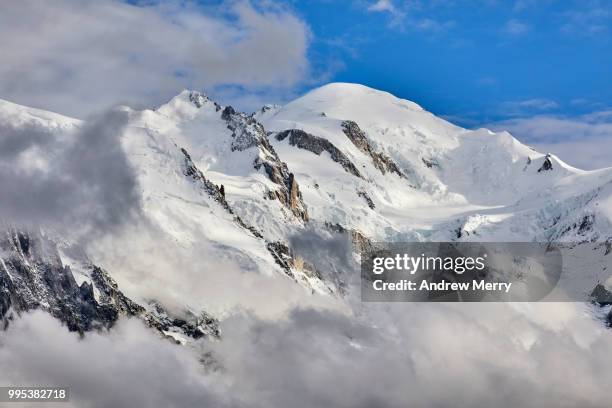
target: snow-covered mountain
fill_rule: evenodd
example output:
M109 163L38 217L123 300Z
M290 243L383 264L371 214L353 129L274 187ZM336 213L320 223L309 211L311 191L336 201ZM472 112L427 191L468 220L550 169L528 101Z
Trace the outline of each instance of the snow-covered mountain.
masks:
M219 317L228 306L262 307L275 303L242 299L246 290L276 282L289 300L309 292L342 303L350 273L330 261L325 265L325 247L338 238L348 238L354 254L374 241L530 241L595 242L595 251L609 252L612 239L612 168L590 171L575 169L555 156L533 150L505 132L463 129L439 118L412 102L361 85L337 83L318 88L282 107L267 105L252 115L238 112L230 106L222 106L197 91L184 91L162 106L140 111L121 107L126 120L117 139L134 173L140 199L138 219L75 250L77 235L52 229L33 232L7 219L0 267L0 311L5 318L11 311L45 308L66 321L72 321L61 299L78 297L78 305L69 310L111 308L113 317L103 319L95 311L86 315L109 326L121 314L138 315L162 332L182 341L186 332L214 333L214 319L194 318L206 310ZM74 142L86 122L5 102L0 102L0 123L13 129L43 129L66 145ZM321 257L300 253L300 238L313 233L319 241ZM23 153L24 166L45 166L45 153L30 148ZM66 274L67 290L48 290L58 284L27 277ZM160 324L160 316L174 315L175 324ZM89 323L73 326L78 330L94 327ZM35 242L33 253L24 242ZM102 296L113 288L113 296Z

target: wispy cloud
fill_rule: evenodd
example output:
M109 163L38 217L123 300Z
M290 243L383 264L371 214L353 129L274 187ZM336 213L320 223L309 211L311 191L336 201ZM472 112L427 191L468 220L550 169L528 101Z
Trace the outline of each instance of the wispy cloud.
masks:
M507 117L522 116L528 115L530 116L534 114L553 110L559 107L558 103L550 99L544 98L534 98L530 99L515 101L508 101L501 103L498 110L500 115Z
M384 13L390 15L390 25L394 27L402 27L406 17L406 13L404 9L400 7L396 7L392 0L377 0L375 3L371 3L367 6L366 10L371 13Z
M609 34L612 21L612 11L607 3L601 3L598 1L580 3L574 8L563 13L565 23L561 26L561 30L569 34L582 35L594 35Z
M512 19L507 21L503 29L504 33L514 36L520 36L525 34L530 31L530 26L527 24L516 19Z
M377 12L387 12L394 13L397 11L391 0L379 0L374 3L373 3L367 7L368 11Z

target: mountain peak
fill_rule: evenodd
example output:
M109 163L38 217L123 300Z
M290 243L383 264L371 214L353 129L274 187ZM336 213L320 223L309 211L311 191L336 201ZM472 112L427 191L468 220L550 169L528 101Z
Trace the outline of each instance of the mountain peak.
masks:
M182 117L190 118L195 116L199 110L207 106L215 107L213 108L218 111L220 109L220 105L210 99L206 94L196 90L191 90L185 89L166 103L162 105L155 110L163 114L171 116L176 115Z
M403 103L412 108L418 110L423 110L419 105L411 101L400 98L388 92L369 87L365 85L355 83L337 82L332 82L312 90L306 94L303 98L313 98L337 101L352 99L361 100L371 102L378 101L376 102L390 101Z

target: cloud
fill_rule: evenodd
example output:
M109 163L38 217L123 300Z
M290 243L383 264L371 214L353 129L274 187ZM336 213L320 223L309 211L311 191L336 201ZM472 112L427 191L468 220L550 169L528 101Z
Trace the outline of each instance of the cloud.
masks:
M504 28L504 32L509 35L518 36L525 34L530 31L530 26L527 24L520 21L516 19L511 19L505 24Z
M151 406L186 407L198 406L231 407L403 407L407 406L534 407L572 406L605 407L610 402L606 387L612 380L612 336L591 314L590 306L576 303L504 304L371 304L361 305L353 316L312 309L295 309L284 318L262 319L246 313L233 314L221 324L222 341L200 341L189 347L181 347L160 339L137 320L121 320L107 333L88 333L82 338L70 333L55 320L41 312L26 314L12 323L0 338L0 360L3 364L0 380L4 385L46 385L71 386L71 406L86 407L128 406L137 408Z
M390 27L403 27L407 13L404 7L396 7L392 0L377 0L377 1L368 5L367 11L371 13L387 13L390 17Z
M500 106L499 112L505 116L519 116L527 114L532 114L535 112L549 111L558 108L559 105L554 101L546 98L535 98L533 99L529 99L517 101L511 101L503 102Z
M561 27L561 31L568 34L586 36L607 36L610 32L610 24L612 21L612 12L607 4L597 1L591 1L589 2L579 2L572 8L563 13L563 17L565 22Z
M377 12L388 12L392 13L396 12L396 8L390 0L379 0L372 4L368 7L368 11Z
M3 197L0 209L0 219L21 225L46 225L69 231L74 235L77 231L89 234L106 231L123 223L139 211L140 199L135 175L121 146L119 136L127 121L127 113L116 110L94 117L86 124L79 124L71 131L58 133L53 128L39 125L34 121L20 125L14 125L8 120L0 122L0 183Z
M199 364L197 356L184 348L175 347L171 342L160 339L136 320L122 320L108 333L89 333L82 339L75 333L71 333L48 315L41 312L34 312L16 320L7 332L0 335L0 360L3 366L0 379L3 386L61 386L70 388L70 404L61 404L76 407L139 407L162 406L167 407L212 406L219 407L228 406L225 402L226 397L214 393L211 389L210 380L204 376L204 367Z
M569 117L545 115L537 115L532 117L511 119L494 123L486 126L496 130L508 130L517 138L532 145L539 150L556 154L563 160L579 168L586 169L594 169L612 166L612 160L608 153L612 147L612 111L605 110L575 117Z
M600 323L585 316L584 306L577 304L540 304L517 306L505 304L442 305L438 304L365 305L359 318L310 310L294 310L287 318L275 321L251 319L247 316L234 316L223 323L224 340L210 345L213 354L228 373L232 373L237 394L246 405L261 407L310 407L314 406L347 407L463 406L482 407L556 407L563 401L569 406L606 407L608 397L602 386L612 379L606 366L611 359L607 351L612 348L612 340Z
M186 307L198 312L203 310L217 317L223 317L238 310L247 310L255 316L270 318L284 315L294 307L314 307L337 310L347 309L340 299L330 296L313 294L295 281L287 277L280 271L269 270L269 264L259 262L256 251L249 253L211 240L187 222L178 228L190 237L189 243L180 242L161 227L156 226L153 221L129 223L119 231L104 236L87 246L87 253L96 264L108 270L126 295L140 303L153 298L177 313L183 312ZM241 244L245 246L264 246L245 235Z
M1 2L0 7L0 49L3 55L0 70L0 97L23 104L39 107L80 117L118 103L153 106L174 95L182 88L212 88L219 85L238 85L254 89L268 87L277 90L290 89L310 76L307 54L310 32L304 22L287 10L269 3L256 8L248 2L224 2L217 6L201 7L182 1L156 1L133 5L117 1L94 1L60 0L52 3L25 0L17 2Z

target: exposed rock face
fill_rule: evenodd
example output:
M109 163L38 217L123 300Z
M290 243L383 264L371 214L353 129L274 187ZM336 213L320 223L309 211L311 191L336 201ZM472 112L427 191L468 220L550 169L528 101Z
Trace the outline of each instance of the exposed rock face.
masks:
M547 171L553 170L552 162L550 159L550 155L547 154L542 165L538 170L538 172Z
M229 214L234 215L234 221L244 228L248 230L257 238L264 240L263 236L256 228L245 223L239 216L235 215L233 210L228 202L226 201L224 191L219 187L206 178L193 162L189 154L185 149L180 149L185 157L184 170L184 174L189 177L200 183L205 191L226 210ZM272 256L275 261L289 277L296 278L291 269L297 266L296 260L291 252L289 246L282 242L273 242L265 241L267 250ZM287 204L292 210L301 211L301 194L293 173L288 173L287 178L288 191L286 195L280 195L278 190L272 193L274 198L282 200L287 200ZM271 178L274 181L273 177L284 177L283 173L276 171L277 167L264 167L272 171ZM302 217L306 222L308 219L305 210ZM311 272L309 266L309 265L304 266L306 272ZM286 167L283 162L282 164L286 172Z
M591 301L595 304L601 307L604 307L612 305L612 293L606 287L601 284L597 284L593 290L590 295ZM607 326L612 328L612 311L607 313L605 320Z
M189 153L183 147L181 151L185 157L184 169L183 174L201 184L202 188L231 215L234 215L234 211L226 200L224 187L216 185L205 177L203 173L199 170L193 162ZM255 236L259 238L263 238L262 234L255 228L246 224L239 216L235 215L234 219L239 225L248 230Z
M205 336L211 338L220 338L219 322L207 313L203 312L196 314L188 310L184 312L182 316L175 316L171 314L160 304L154 301L150 301L148 305L150 310L146 316L146 320L150 326L155 328L163 334L172 338L178 343L182 343L181 337L185 335L195 339L201 338Z
M364 191L359 191L356 193L366 201L366 203L370 209L375 209L375 206L373 201L368 194Z
M171 323L167 321L167 313L159 303L152 312L130 299L122 293L117 284L106 271L92 264L87 267L86 278L79 286L70 267L63 264L56 244L40 232L35 233L11 229L5 231L0 241L0 318L6 328L13 312L18 313L39 309L47 312L64 323L70 331L82 333L87 331L110 328L121 316L131 316L141 318L150 326L166 336L168 330L196 339L205 335L219 337L218 321L204 312L197 316L187 313L183 317L174 317Z
M348 234L351 242L353 251L359 254L370 251L374 248L374 244L372 242L369 238L359 231L354 229L348 229L339 224L334 224L325 222L325 225L327 229L334 232L342 234Z
M216 185L205 177L203 173L197 168L187 150L181 147L181 151L185 157L183 174L200 183L204 190L216 201L231 214L233 214L233 212L226 200L224 192L222 192L220 187Z
M228 127L232 132L232 138L231 151L242 151L256 147L259 153L253 164L254 168L258 170L263 167L270 180L280 187L275 192L274 196L297 217L308 222L308 215L306 207L302 199L297 182L294 177L289 171L286 164L280 161L279 157L270 142L263 126L252 117L235 111L230 105L222 112L222 119L226 121Z
M271 242L267 244L268 250L272 255L276 263L284 270L287 275L294 277L294 275L291 271L292 261L292 257L288 246L281 242Z
M293 173L290 173L288 182L289 186L289 205L292 211L298 211L301 203L301 194L297 182ZM307 220L307 214L304 214L305 218L303 219Z
M406 178L400 170L396 163L389 157L383 153L375 151L364 132L360 129L356 122L348 120L341 123L344 134L351 140L354 145L367 155L371 157L375 167L383 174L387 172L396 173L399 177Z
M194 92L190 92L189 97L190 100L196 107L201 108L208 99L207 97L198 92L192 91Z
M292 268L297 270L307 276L313 278L322 279L321 273L313 266L294 254L289 246L281 242L269 242L267 245L270 252L273 256L277 264L282 267L287 275L296 278L292 271Z
M433 159L429 159L421 158L422 162L424 163L427 168L439 167L439 164Z
M0 242L2 252L0 262L0 317L6 319L10 308L18 313L35 309L43 309L66 324L71 331L83 332L88 330L111 327L120 316L138 316L144 312L144 308L124 296L110 276L96 266L91 266L91 282L85 281L78 285L72 272L68 266L63 265L55 244L40 233L28 233L12 229L5 232Z
M326 139L315 136L298 129L292 129L279 132L276 136L277 140L282 141L288 137L289 137L289 143L293 146L310 151L318 156L324 151L328 152L333 160L341 165L345 171L355 176L362 178L362 177L354 164L334 145Z

